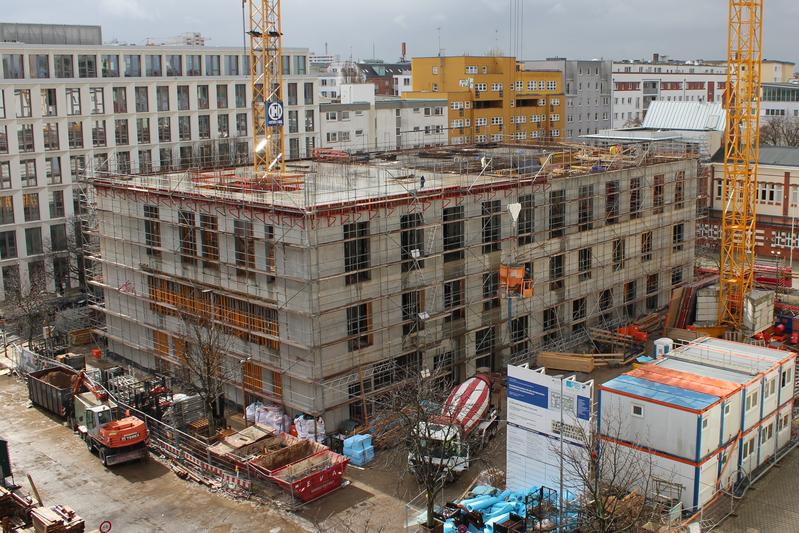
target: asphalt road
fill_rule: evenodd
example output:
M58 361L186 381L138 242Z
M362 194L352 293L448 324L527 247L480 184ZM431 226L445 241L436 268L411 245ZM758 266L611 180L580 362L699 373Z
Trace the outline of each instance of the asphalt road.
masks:
M283 533L303 531L304 527L284 514L247 502L238 502L219 494L212 493L203 486L181 480L169 469L152 458L145 463L132 463L105 469L97 458L88 451L84 443L57 419L34 407L29 407L25 386L11 376L0 376L0 437L9 441L12 465L17 483L28 489L26 474L31 475L46 505L62 504L73 508L86 521L87 531L95 529L105 520L111 521L113 533L146 532L190 532L199 531L215 533L252 532Z

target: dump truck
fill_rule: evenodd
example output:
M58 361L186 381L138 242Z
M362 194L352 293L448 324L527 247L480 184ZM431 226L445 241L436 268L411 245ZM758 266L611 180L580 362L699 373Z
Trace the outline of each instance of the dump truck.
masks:
M90 451L96 452L105 466L109 466L147 457L147 444L148 432L145 422L134 416L125 415L117 420L115 414L119 409L115 403L109 400L107 393L97 387L86 378L85 373L81 371L73 385L73 417L75 429L87 445ZM85 387L89 392L80 392Z
M462 472L468 469L473 458L472 453L484 447L497 433L499 418L498 410L492 403L492 381L488 375L478 374L456 386L442 406L439 414L431 416L425 421L419 423L414 436L422 445L409 453L409 466L413 472L417 464L442 464L449 482Z

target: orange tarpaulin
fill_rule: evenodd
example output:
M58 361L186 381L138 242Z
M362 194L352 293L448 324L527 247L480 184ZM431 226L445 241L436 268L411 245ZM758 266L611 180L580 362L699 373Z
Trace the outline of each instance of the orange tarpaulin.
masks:
M642 379L714 396L725 398L739 391L742 385L720 379L700 376L690 373L661 367L654 363L641 366L631 371L628 375Z

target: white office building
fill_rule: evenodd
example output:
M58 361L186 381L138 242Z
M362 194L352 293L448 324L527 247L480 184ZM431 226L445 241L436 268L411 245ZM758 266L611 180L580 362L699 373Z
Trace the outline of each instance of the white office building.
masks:
M320 146L348 152L361 152L402 149L444 144L448 142L448 111L446 99L407 100L396 97L375 96L375 86L371 84L346 84L341 86L341 103L324 103L320 105Z
M630 61L614 62L612 68L612 88L611 103L612 129L640 126L651 103L656 100L688 102L722 102L726 80L726 66L716 64L708 64L697 61L682 62L669 60L664 60L655 54L652 61Z
M73 229L69 219L75 214L75 184L80 173L88 167L112 172L145 173L197 166L228 166L250 162L252 124L249 58L240 48L189 46L142 46L87 44L47 44L4 42L0 44L0 267L3 279L1 298L10 280L18 275L23 287L36 276L44 273L51 289L66 289L73 283L65 259L44 252L63 249ZM283 48L286 159L309 157L318 142L318 79L308 74L307 49Z

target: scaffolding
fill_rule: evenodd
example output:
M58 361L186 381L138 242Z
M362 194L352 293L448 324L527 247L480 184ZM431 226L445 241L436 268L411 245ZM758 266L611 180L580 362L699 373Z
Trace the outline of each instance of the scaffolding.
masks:
M671 289L692 279L697 164L691 147L676 142L605 148L580 145L462 145L373 153L357 160L287 162L287 172L303 176L297 187L260 187L248 166L137 175L113 173L95 174L97 235L103 247L91 284L105 293L105 304L95 304L106 313L109 348L121 356L168 371L180 365L179 338L174 319L177 310L195 312L212 307L214 320L229 329L231 362L242 362L242 397L231 391L239 404L257 397L317 416L339 409L341 417L367 421L380 397L399 385L400 377L425 368L448 371L454 381L463 379L480 367L499 372L508 363L532 362L538 350L565 351L593 345L589 327L614 328L667 304ZM517 294L499 281L502 266L522 264L532 285L531 294ZM512 224L507 205L521 204L520 222Z

